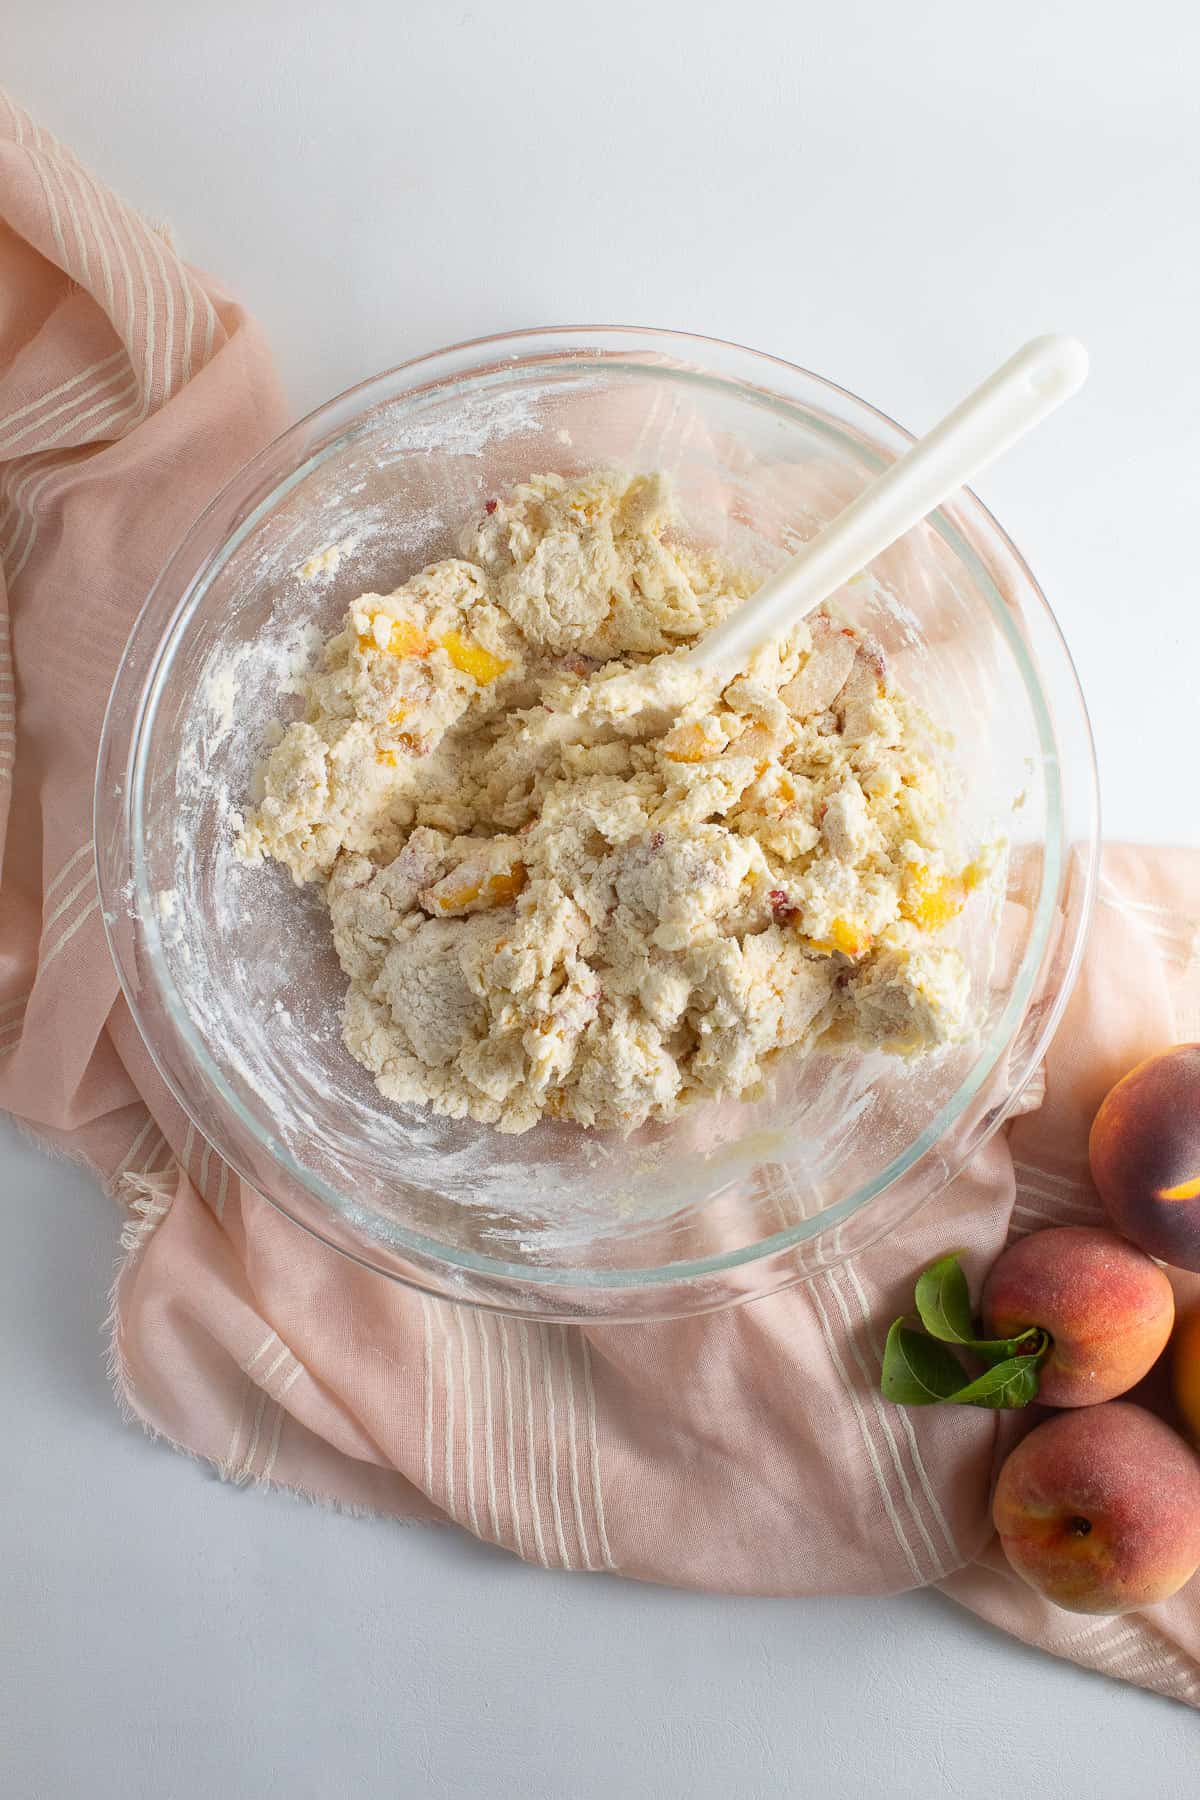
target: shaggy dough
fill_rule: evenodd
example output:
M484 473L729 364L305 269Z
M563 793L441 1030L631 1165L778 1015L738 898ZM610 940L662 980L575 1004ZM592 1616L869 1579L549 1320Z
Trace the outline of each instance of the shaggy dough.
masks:
M243 825L240 854L282 862L297 883L323 883L338 955L349 980L343 1039L386 1096L523 1132L544 1115L626 1130L715 1096L760 1097L769 1065L780 1052L859 1043L917 1055L961 1033L968 985L960 956L939 938L983 870L957 858L948 826L948 747L891 682L872 642L821 613L717 694L679 672L679 650L743 599L754 583L677 533L664 479L605 472L577 481L538 475L463 530L459 555L428 567L392 594L358 597L307 684L304 719L288 724L265 766L263 797ZM631 704L630 666L647 671L647 690Z

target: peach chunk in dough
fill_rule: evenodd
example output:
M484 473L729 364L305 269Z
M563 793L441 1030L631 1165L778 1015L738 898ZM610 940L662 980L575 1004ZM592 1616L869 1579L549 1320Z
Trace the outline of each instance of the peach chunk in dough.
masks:
M480 842L477 849L467 844L466 854L435 883L420 894L419 902L424 911L435 917L461 917L508 905L518 897L525 885L526 871L521 858L521 846L515 837L501 836Z

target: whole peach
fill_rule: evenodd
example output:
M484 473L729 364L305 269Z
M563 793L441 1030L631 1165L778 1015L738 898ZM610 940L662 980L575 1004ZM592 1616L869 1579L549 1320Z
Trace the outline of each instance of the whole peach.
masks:
M1200 1272L1200 1044L1182 1044L1141 1062L1110 1090L1096 1116L1090 1133L1089 1154L1093 1178L1114 1226L1147 1252L1174 1266Z
M1149 1257L1105 1227L1064 1226L1033 1233L1008 1247L989 1271L981 1297L986 1336L1011 1339L1032 1326L1042 1327L1054 1341L1040 1372L1039 1400L1055 1407L1079 1407L1110 1400L1127 1391L1146 1374L1168 1343L1174 1318L1174 1295L1167 1276Z
M1110 1403L1058 1415L1035 1428L1012 1452L1001 1469L993 1501L993 1519L1006 1555L1016 1573L1060 1607L1077 1612L1115 1614L1164 1600L1185 1584L1200 1565L1200 1458L1169 1426L1145 1409L1127 1402Z
M1171 1356L1172 1391L1179 1412L1194 1443L1200 1448L1200 1303L1178 1319L1172 1343Z

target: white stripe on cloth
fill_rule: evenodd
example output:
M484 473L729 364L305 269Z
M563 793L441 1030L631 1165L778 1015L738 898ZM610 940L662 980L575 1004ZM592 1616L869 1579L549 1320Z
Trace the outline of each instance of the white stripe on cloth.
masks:
M145 1121L135 1136L119 1166L111 1184L115 1187L131 1169L146 1140L155 1127L155 1122L148 1110Z
M308 1373L306 1367L293 1355L294 1366L279 1386L277 1390L277 1397L281 1403L300 1376Z
M134 403L137 390L136 379L132 374L118 375L84 397L93 403L79 411L25 456L35 464L12 483L9 502L18 526L6 544L5 555L13 562L13 579L22 571L35 544L39 523L38 510L44 498L49 506L58 496L48 492L55 476L71 476L80 464L79 452L117 435L111 430ZM74 432L76 440L54 455L54 447ZM18 556L17 547L22 528L28 533Z
M101 246L108 272L108 286L112 286L111 268L107 260L107 247L104 243L104 231L108 234L120 265L125 300L123 325L116 318L115 291L110 299L109 315L117 326L127 351L135 336L135 315L132 274L121 237L109 214L108 205L109 196L91 174L76 164L77 179L80 191L88 205L87 193L89 189L96 202L95 220L98 242Z
M239 1409L224 1459L219 1466L222 1479L234 1480L235 1457L240 1443L248 1399L254 1387L250 1372L273 1342L277 1341L277 1335L272 1328L249 1360L241 1365L244 1377L240 1398Z
M207 1199L207 1187L209 1172L209 1165L212 1152L212 1144L205 1138L199 1167L197 1184L198 1190L203 1198Z
M50 504L58 496L46 493L56 475L70 475L78 461L74 451L82 445L77 445L54 461L35 487L29 479L20 489L20 510L26 515L1 553L11 565L8 577L10 584L16 581L25 568L36 545L39 529L38 505L46 495ZM94 440L118 421L135 397L135 387L132 381L119 390L99 401L85 414L71 422L74 427L99 414L105 415L89 432L89 440ZM67 434L65 428L53 435L50 443ZM37 453L41 457L47 447Z
M901 1489L906 1510L924 1545L935 1571L934 1579L943 1579L949 1571L935 1547L905 1470L889 1414L891 1410L878 1389L878 1368L872 1368L862 1353L857 1330L837 1279L837 1271L831 1268L824 1278L838 1306L845 1329L844 1341L862 1377L871 1401L877 1427L881 1428L887 1447L889 1459Z
M515 1411L508 1325L506 1320L496 1316L494 1323L499 1337L503 1375L504 1423L511 1524L517 1552L521 1557L525 1557L525 1542L519 1506L515 1450Z
M87 244L74 198L66 183L61 157L57 156L48 165L47 172L61 196L71 220L73 234L78 248L81 285L91 288L91 270ZM56 150L62 150L55 141Z
M31 509L40 500L41 494L61 465L57 463L50 470L44 470L40 461L37 469L42 478L35 484L31 482L22 490L19 504L14 500L10 513L11 535L0 547L0 559L4 562L10 587L16 582L19 561L23 567L27 554L36 542L39 524L33 510L25 510L27 498Z
M280 1446L283 1428L289 1416L283 1402L296 1380L307 1371L298 1360L294 1359L295 1365L278 1387L276 1398L276 1414L268 1453L259 1476L261 1482L269 1482L272 1478Z
M76 850L46 887L44 891L43 904L47 902L82 859L93 854L93 843L90 839Z
M44 147L40 129L33 127L33 143L27 152L30 163L39 181L50 220L58 253L58 261L63 270L78 281L81 272L77 264L72 268L72 260L68 255L57 206L49 189L46 166L48 154Z
M533 1399L533 1388L528 1326L522 1319L514 1322L519 1336L525 1417L526 1471L535 1545L542 1565L547 1568L551 1566L545 1544L538 1479Z
M1126 1681L1143 1682L1153 1676L1159 1681L1166 1679L1179 1696L1193 1702L1200 1693L1200 1677L1189 1659L1158 1634L1148 1622L1129 1623L1118 1620L1105 1621L1112 1628L1100 1645L1096 1663L1106 1672Z
M269 1348L273 1342L279 1341L275 1330L271 1329L258 1348L248 1360L241 1365L243 1372L249 1374Z
M599 1455L596 1399L589 1341L581 1331L579 1340L582 1347L586 1403L586 1418L590 1448L589 1467L594 1513L604 1565L611 1571L617 1571L618 1565L613 1556L607 1532Z
M1073 1175L1047 1169L1038 1164L1026 1162L1014 1157L1013 1166L1019 1182L1023 1175L1035 1181L1058 1189L1068 1196L1088 1195L1093 1192L1089 1175L1085 1172Z
M102 376L128 357L122 345L104 358L98 360L38 398L0 418L0 451L8 451L29 431L38 429L79 403L77 398L67 399L35 421L32 416L63 396L73 395L76 388L98 376Z
M144 318L145 340L141 406L133 424L133 428L143 423L153 406L155 395L155 364L157 349L157 331L158 309L155 304L153 285L143 248L141 223L126 211L123 222L137 262L140 276Z
M127 209L117 205L114 219L109 196L63 147L34 129L34 148L27 152L35 163L63 268L85 286L90 286L92 254L101 269L110 318L116 311L116 289L106 235L118 257L125 289L124 340L132 343L137 312L128 246L138 267L144 315L143 365L140 384L132 373L122 382L122 353L116 351L3 423L6 431L20 423L20 437L35 429L41 453L101 413L105 415L88 436L93 438L119 421L123 430L144 421L153 405L165 403L192 374L195 307L192 278L177 260L169 266L157 235ZM40 464L8 492L18 512L1 554L11 563L9 580L15 582L26 566L38 539L37 507L55 474L71 464L59 460L43 475ZM75 238L76 251L69 254L51 180L63 198ZM215 335L215 314L205 294L205 360ZM175 322L177 289L184 309L184 344L177 348ZM109 385L115 376L120 387L83 412L82 405ZM161 316L161 378L156 380L157 335ZM69 392L72 397L46 412L47 400ZM64 412L68 415L56 431L47 434L45 426ZM10 109L21 142L22 126L15 109Z
M476 1500L476 1471L474 1385L471 1356L462 1307L452 1307L459 1342L464 1398L464 1433L466 1444L466 1464L465 1479L468 1515L472 1530L476 1536L481 1536Z
M275 1407L272 1425L265 1443L263 1465L256 1479L261 1482L269 1480L274 1469L284 1422L284 1399L299 1376L307 1371L288 1346L284 1345L272 1329L255 1352L242 1366L245 1378L239 1414L221 1472L236 1485L242 1485L252 1476L268 1405ZM235 1469L235 1457L245 1419L248 1399L255 1385L259 1391L250 1438L244 1456ZM252 1374L254 1368L277 1342L280 1347L259 1379ZM293 1365L272 1395L269 1388L275 1377L290 1361Z
M276 1356L264 1371L262 1379L262 1386L268 1386L273 1376L291 1356L291 1351L284 1345Z
M252 1432L245 1458L233 1478L235 1484L240 1485L248 1479L258 1448L263 1420L269 1397L265 1390L260 1389L254 1416Z
M100 902L98 894L90 901L88 905L40 961L39 976L44 975L45 971L81 928L99 910Z
M537 1325L458 1307L421 1295L424 1348L423 1477L425 1490L449 1515L482 1537L487 1526L492 1539L526 1555L526 1520L537 1559L544 1567L615 1567L607 1537L596 1440L595 1403L582 1337L574 1328ZM592 1453L592 1503L600 1549L591 1548L585 1511L580 1416L585 1413ZM571 1347L578 1342L587 1397L580 1390ZM441 1450L435 1450L435 1419L441 1397ZM501 1519L500 1493L507 1495L507 1523ZM572 1518L575 1549L568 1534L567 1516ZM514 1383L514 1351L518 1360L518 1389Z
M61 215L47 185L56 173L57 158L54 140L45 129L31 122L32 136L34 149L31 155L31 161L39 178L48 207L51 211L56 243L60 251L60 263L66 273L80 285L87 285L86 266L86 255L80 235L76 230L77 251L74 257L68 256L61 226Z
M422 1292L419 1296L422 1311L424 1342L424 1490L429 1498L434 1498L433 1489L433 1401L434 1383L432 1319L430 1301Z
M106 439L137 391L137 376L130 371L116 372L81 395L76 409L59 427L40 439L35 450L28 450L12 461L13 478L7 489L8 504L31 519L43 491L53 476L72 471L80 463L76 453ZM41 475L46 477L34 490L34 484ZM66 436L73 440L58 450Z
M443 1302L434 1302L439 1316L444 1354L443 1364L445 1403L444 1420L443 1467L443 1505L450 1517L458 1521L455 1461L455 1383L452 1345L446 1325L446 1310Z
M495 1462L495 1435L493 1381L493 1370L489 1336L484 1315L477 1309L473 1309L471 1317L478 1343L483 1376L485 1463L489 1522L492 1540L498 1543L502 1542L499 1523Z
M1055 1649L1073 1659L1084 1651L1084 1646L1111 1635L1114 1624L1121 1627L1123 1633L1135 1634L1138 1628L1129 1625L1122 1619L1114 1620L1110 1615L1094 1619L1090 1625L1082 1631L1056 1643Z
M275 1416L268 1452L259 1475L259 1481L265 1483L271 1480L280 1445L283 1426L287 1415L282 1404L276 1401Z
M578 1336L577 1331L571 1328L563 1328L559 1339L563 1363L564 1385L567 1401L568 1437L572 1505L582 1564L586 1571L598 1566L592 1561L584 1519L580 1473L577 1419L576 1375L572 1347Z
M54 910L43 922L43 935L48 933L50 929L90 885L95 884L95 870L89 869L82 878L57 905Z
M169 1161L172 1154L170 1145L161 1131L157 1131L151 1149L147 1154L138 1173L143 1177L155 1172L154 1165L162 1159Z
M11 460L4 478L2 490L12 516L10 525L32 507L46 483L42 482L35 495L32 489L40 476L50 477L76 466L75 451L96 439L110 427L109 414L125 402L137 385L137 379L131 370L117 369L94 381L72 400L68 416L53 432L40 436L36 447ZM99 424L94 424L55 458L48 455L59 443L101 414L105 415ZM6 555L15 548L15 535L6 541Z
M1058 1224L1058 1220L1044 1215L1030 1214L1024 1209L1018 1206L1013 1209L1009 1224L1008 1239L1010 1243L1033 1232Z
M542 1385L546 1411L546 1432L549 1448L549 1487L555 1538L561 1565L565 1570L574 1567L567 1547L559 1491L559 1464L557 1434L557 1410L555 1401L549 1327L540 1323L536 1328Z
M1099 1208L1088 1220L1076 1219L1065 1219L1057 1209L1049 1209L1031 1204L1018 1198L1013 1207L1013 1215L1036 1222L1030 1229L1043 1229L1047 1227L1057 1227L1067 1224L1094 1224L1102 1221L1103 1215Z
M248 1376L243 1376L239 1400L239 1407L225 1456L218 1466L221 1479L228 1481L233 1479L234 1461L240 1443L248 1398L253 1389L253 1384Z
M213 1208L216 1219L223 1222L229 1175L229 1165L221 1158L217 1192Z
M896 1408L909 1448L910 1456L926 1499L947 1549L957 1566L962 1565L966 1560L959 1548L926 1469L912 1422L906 1408ZM852 1258L842 1265L842 1269L856 1295L861 1313L868 1330L868 1340L878 1361L882 1366L883 1342L875 1330L867 1298Z
M1016 1200L1027 1199L1041 1203L1050 1210L1061 1214L1063 1222L1091 1222L1102 1208L1099 1196L1094 1194L1085 1198L1082 1193L1076 1198L1068 1197L1065 1191L1041 1186L1028 1177L1019 1177L1016 1186Z
M194 335L195 315L194 292L196 284L186 267L180 267L180 283L183 301L183 326L180 350L180 388L184 387L192 378L194 371Z
M217 319L215 309L209 300L206 311L204 344L199 368L205 368L213 356L214 350Z
M916 1584L924 1585L926 1581L900 1520L856 1385L841 1356L827 1312L819 1291L821 1282L829 1278L825 1275L808 1282L807 1291L812 1300L831 1360L852 1405L861 1438L873 1471L877 1488L894 1535Z
M98 216L88 191L90 183L85 177L82 168L68 152L64 165L63 178L69 173L75 182L75 192L84 216L92 234L92 241L100 266L104 287L104 303L106 315L115 328L115 288L111 261Z
M160 405L164 403L175 394L177 386L173 367L176 353L175 336L175 299L174 284L169 276L159 233L147 226L144 236L144 242L156 264L165 302L165 315Z

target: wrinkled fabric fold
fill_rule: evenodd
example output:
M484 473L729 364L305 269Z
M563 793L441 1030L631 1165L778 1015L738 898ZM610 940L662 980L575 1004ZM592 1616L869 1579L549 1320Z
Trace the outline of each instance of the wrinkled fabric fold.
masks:
M713 1317L626 1327L545 1326L454 1307L363 1272L293 1227L228 1169L165 1090L121 998L102 932L91 838L91 790L103 708L127 633L147 591L184 529L230 475L284 426L285 411L263 339L242 310L3 95L0 99L0 1105L50 1145L91 1167L122 1208L122 1263L112 1306L112 1371L119 1400L147 1429L212 1464L229 1482L279 1485L339 1506L399 1519L450 1521L535 1563L741 1594L884 1593L932 1583L994 1624L1058 1655L1200 1706L1200 1586L1142 1615L1087 1621L1046 1606L1006 1568L989 1526L988 1501L995 1465L1020 1424L969 1409L894 1409L877 1392L882 1337L924 1262L957 1248L975 1284L1005 1242L1024 1231L1102 1216L1086 1171L1086 1127L1103 1091L1131 1062L1173 1040L1200 1036L1200 852L1109 848L1085 968L1043 1072L1014 1118L949 1188L879 1245L789 1291Z

